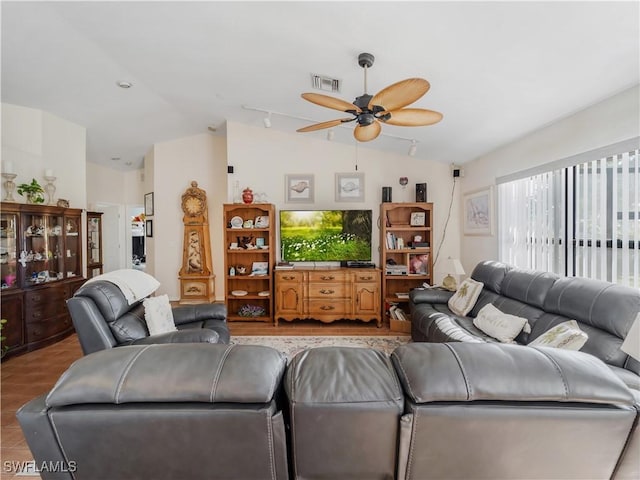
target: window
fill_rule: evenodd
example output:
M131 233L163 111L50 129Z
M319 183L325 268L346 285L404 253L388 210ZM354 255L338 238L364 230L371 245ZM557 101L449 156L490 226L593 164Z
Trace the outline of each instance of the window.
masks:
M580 162L528 176L520 179L498 179L499 233L499 254L502 261L524 268L549 271L564 275L590 277L640 288L640 153L635 139L636 149L624 150L585 161L586 154L578 155ZM572 159L564 159L563 164Z

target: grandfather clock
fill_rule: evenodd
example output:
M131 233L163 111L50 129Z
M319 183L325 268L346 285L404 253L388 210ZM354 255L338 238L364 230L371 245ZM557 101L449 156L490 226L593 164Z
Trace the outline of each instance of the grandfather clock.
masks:
M183 219L184 228L183 255L182 267L179 273L180 285L180 304L211 303L215 300L214 289L214 277L211 259L211 253L206 196L206 192L199 188L196 181L192 181L190 186L182 196L181 206L184 214Z

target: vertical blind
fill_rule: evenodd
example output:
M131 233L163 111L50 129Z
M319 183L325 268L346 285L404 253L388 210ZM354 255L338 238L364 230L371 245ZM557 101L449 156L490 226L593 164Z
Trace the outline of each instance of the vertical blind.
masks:
M640 288L640 149L618 153L500 184L498 189L499 253L502 261L524 268L549 271L564 275L590 277Z

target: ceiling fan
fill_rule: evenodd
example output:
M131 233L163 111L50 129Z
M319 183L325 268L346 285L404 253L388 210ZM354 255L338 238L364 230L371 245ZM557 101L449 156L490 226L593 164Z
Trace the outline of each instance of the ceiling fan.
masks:
M435 111L418 108L403 108L421 98L430 88L429 82L421 78L410 78L391 85L383 89L374 96L367 94L367 69L374 64L374 55L367 53L361 53L358 57L358 63L364 70L364 94L358 97L352 103L330 96L314 93L304 93L300 96L308 101L318 105L348 113L354 116L319 123L298 129L297 132L308 132L332 127L353 121L357 122L354 132L354 137L361 142L372 141L381 134L381 122L391 125L404 126L423 126L435 124L441 120L444 115Z

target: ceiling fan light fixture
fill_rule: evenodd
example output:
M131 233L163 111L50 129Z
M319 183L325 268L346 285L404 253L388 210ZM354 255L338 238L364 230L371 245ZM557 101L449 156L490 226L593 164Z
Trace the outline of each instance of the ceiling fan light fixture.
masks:
M339 119L318 123L297 129L297 132L308 132L333 127L339 124L355 120L354 138L361 142L367 142L376 139L381 133L381 124L387 124L401 126L427 126L438 122L443 118L441 113L419 108L405 108L423 96L430 88L429 82L421 78L410 78L393 84L373 95L367 94L367 71L373 64L375 59L373 55L368 53L361 53L358 57L358 64L364 69L364 93L351 103L340 99L322 94L312 93L304 93L300 96L309 102L346 113L354 118ZM410 156L415 154L415 145L411 150Z

